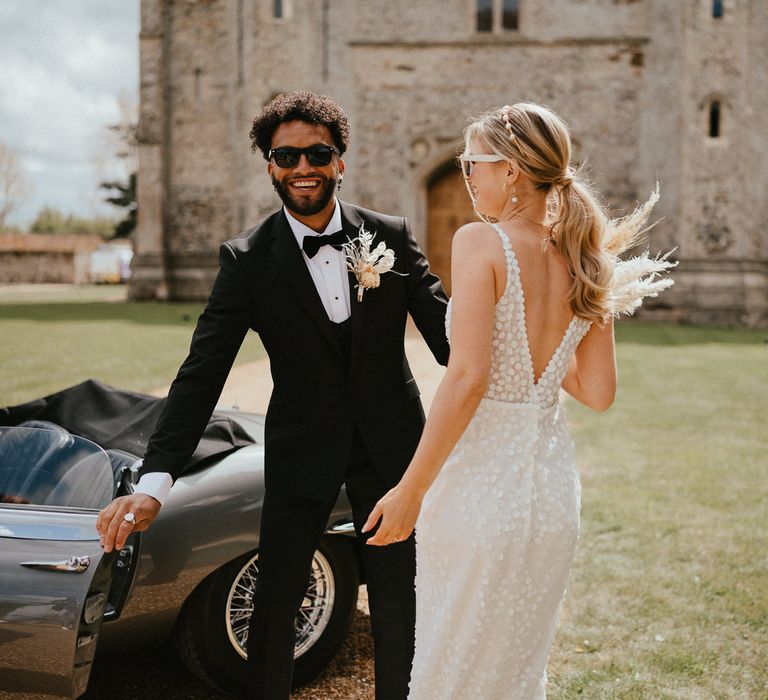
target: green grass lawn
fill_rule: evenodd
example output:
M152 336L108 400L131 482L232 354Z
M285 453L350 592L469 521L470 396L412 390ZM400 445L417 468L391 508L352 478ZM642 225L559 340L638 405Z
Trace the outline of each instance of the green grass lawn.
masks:
M620 383L616 404L605 414L595 414L571 401L567 409L577 447L582 477L582 533L550 669L550 700L577 698L604 699L729 698L768 699L768 464L766 419L768 415L768 332L722 330L626 323L617 328Z
M610 700L718 699L768 699L768 467L766 418L768 414L768 332L711 329L624 322L617 327L620 385L615 406L599 415L570 401L567 410L578 451L583 486L582 531L575 565L550 666L549 700L593 699ZM201 304L96 303L88 290L77 292L80 302L52 303L73 297L5 298L0 306L1 406L28 400L91 377L138 391L168 384L185 354ZM240 352L239 361L253 360L264 352L253 333Z
M108 384L137 391L147 391L170 384L186 355L193 330L204 304L170 303L142 303L121 301L116 288L87 288L66 288L39 293L27 292L4 295L0 308L0 406L14 405L61 389L89 378L96 378ZM263 356L264 352L256 334L249 333L238 355L237 362L247 362ZM118 301L93 301L100 298Z

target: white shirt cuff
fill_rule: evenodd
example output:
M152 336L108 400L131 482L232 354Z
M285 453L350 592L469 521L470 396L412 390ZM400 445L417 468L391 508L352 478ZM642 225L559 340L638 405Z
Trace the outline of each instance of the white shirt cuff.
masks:
M151 472L141 476L140 480L134 489L134 494L141 493L151 496L158 500L162 505L165 502L173 484L172 476L168 473L162 472Z

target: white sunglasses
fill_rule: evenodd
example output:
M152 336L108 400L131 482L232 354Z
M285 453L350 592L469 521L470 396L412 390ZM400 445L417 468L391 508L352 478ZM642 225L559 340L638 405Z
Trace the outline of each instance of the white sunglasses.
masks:
M481 162L494 162L507 161L508 159L502 156L489 154L461 154L459 158L464 176L469 177L471 176L474 163Z

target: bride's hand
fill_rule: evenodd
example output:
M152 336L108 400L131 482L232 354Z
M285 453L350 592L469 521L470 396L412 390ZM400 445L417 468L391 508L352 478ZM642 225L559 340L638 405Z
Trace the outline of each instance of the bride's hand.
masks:
M375 534L366 541L367 545L382 546L406 540L414 529L419 513L423 496L402 486L398 485L385 494L376 504L361 531L366 532L373 529L381 519L380 527Z

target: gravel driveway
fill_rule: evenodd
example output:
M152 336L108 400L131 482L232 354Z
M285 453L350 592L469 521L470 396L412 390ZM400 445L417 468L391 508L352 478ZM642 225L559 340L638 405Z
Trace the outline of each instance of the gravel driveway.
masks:
M233 696L212 690L198 681L186 668L176 655L172 645L168 643L162 647L120 657L97 657L87 692L80 700L232 700ZM365 588L361 587L358 608L348 639L324 673L313 683L296 691L291 697L300 700L374 700L373 642L370 630L370 621L367 611L367 598Z

